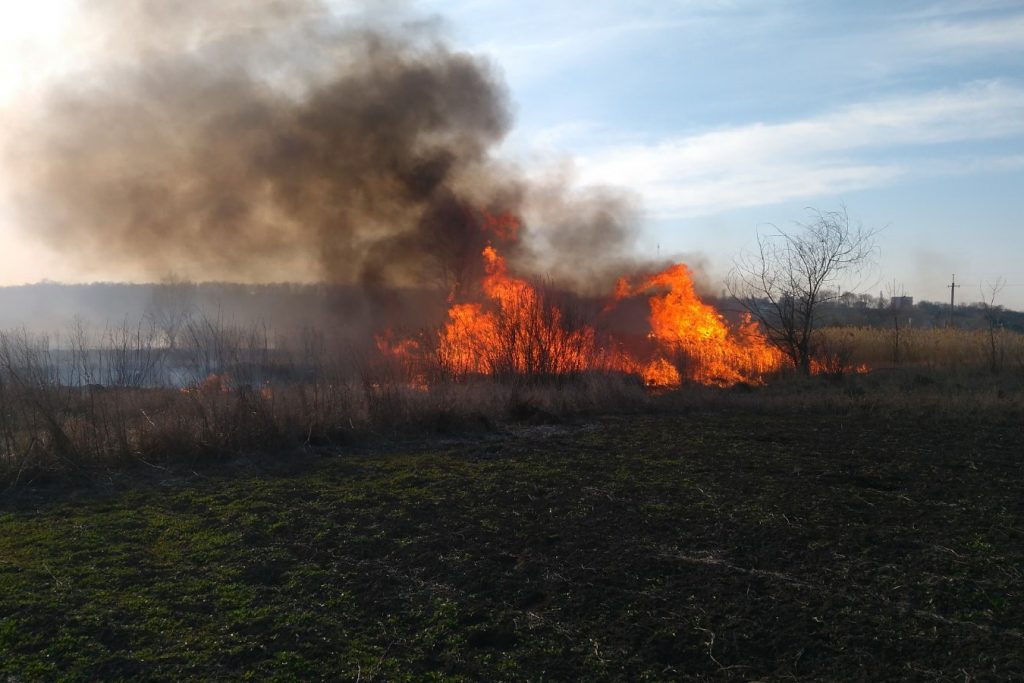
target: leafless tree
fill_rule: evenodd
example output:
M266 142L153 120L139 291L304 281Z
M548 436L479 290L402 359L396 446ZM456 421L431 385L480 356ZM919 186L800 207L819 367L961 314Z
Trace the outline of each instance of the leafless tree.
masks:
M1004 351L1001 344L1002 320L1003 306L995 304L996 299L1004 288L1006 283L1004 278L1000 276L993 283L987 283L982 289L982 305L984 317L988 327L990 368L993 373L998 372L1002 366Z
M863 274L873 265L877 250L877 230L851 224L845 206L836 211L823 212L811 208L811 220L788 230L772 226L770 232L758 233L756 250L739 254L727 282L730 293L765 329L769 339L804 373L810 372L815 332L820 305L837 297L841 289L838 285L850 276Z
M900 351L902 343L900 321L905 312L902 305L902 301L906 294L906 290L902 284L893 279L886 287L890 299L889 310L893 323L891 340L892 344L892 358L893 364L898 366L901 361Z

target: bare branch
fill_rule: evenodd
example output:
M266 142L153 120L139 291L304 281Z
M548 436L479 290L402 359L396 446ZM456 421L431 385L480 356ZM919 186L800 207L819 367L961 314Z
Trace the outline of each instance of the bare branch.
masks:
M843 280L848 277L861 275L873 266L878 250L876 241L879 230L864 228L861 224L851 225L846 206L841 206L839 210L824 212L810 208L811 220L788 230L772 226L770 232L757 232L757 251L742 253L736 258L726 286L734 299L764 327L770 340L802 371L809 371L813 337L816 323L815 316L820 304L839 297Z

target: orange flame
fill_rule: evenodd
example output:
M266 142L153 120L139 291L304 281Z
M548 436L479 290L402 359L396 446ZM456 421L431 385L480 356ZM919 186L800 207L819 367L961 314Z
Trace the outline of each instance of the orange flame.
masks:
M562 375L591 369L596 355L593 329L587 326L574 330L565 329L562 311L533 286L523 280L509 276L506 262L491 245L483 250L486 275L482 283L484 293L492 305L489 309L478 303L455 304L449 308L449 319L439 336L438 356L443 369L456 376L479 374Z
M206 395L231 393L231 379L228 374L224 373L220 374L212 373L201 381L181 388L179 391L184 394L197 394Z
M755 322L746 315L735 333L727 324L723 316L712 307L702 302L697 294L688 269L684 264L676 264L630 288L618 285L616 297L641 294L658 289L668 289L664 293L649 297L651 335L663 355L677 359L676 368L682 367L687 379L704 384L728 386L741 382L759 383L763 375L779 368L783 362L782 354L768 343ZM668 363L663 356L656 359L645 369L644 376L649 382L664 386L658 378L666 377L664 370Z
M417 340L410 338L400 339L396 341L394 333L391 329L387 329L381 334L375 336L375 343L383 361L392 369L396 369L409 380L409 384L414 388L425 391L428 387L427 374L424 368L425 363L421 346Z
M760 384L763 376L780 368L785 362L781 352L769 344L756 322L746 315L738 325L730 326L719 312L698 298L688 267L679 263L634 284L627 278L620 279L605 313L626 299L648 294L650 328L644 350L629 352L598 336L592 325L573 325L548 292L509 274L506 261L492 245L482 251L486 273L481 283L483 301L455 302L449 308L447 321L437 335L436 360L442 371L455 378L476 375L521 375L556 376L597 370L620 372L637 376L650 388L674 388L686 381L726 387L740 382ZM376 340L382 353L407 362L430 355L415 340L392 341L389 334ZM513 216L486 216L488 228L498 234L507 226L519 226Z
M646 386L667 389L675 388L681 385L682 379L678 370L674 365L661 356L642 367L640 372Z
M483 228L502 240L509 241L517 240L521 225L520 219L510 212L505 212L497 214L493 214L484 210L482 213L482 224Z
M825 356L823 357L810 359L810 373L813 375L832 375L837 376L851 374L868 374L871 370L867 364L862 363L855 365L844 364L842 360L834 356Z

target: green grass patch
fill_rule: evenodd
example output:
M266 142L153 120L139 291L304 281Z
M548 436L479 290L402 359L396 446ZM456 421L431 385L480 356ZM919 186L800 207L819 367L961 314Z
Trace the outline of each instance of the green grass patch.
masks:
M241 679L264 680L663 680L689 676L819 679L973 676L1024 677L1023 483L1019 475L1024 435L1011 421L888 420L852 415L725 413L609 418L576 425L529 428L472 441L427 444L397 452L308 456L284 470L246 466L133 483L122 490L18 491L0 513L0 675L16 680Z

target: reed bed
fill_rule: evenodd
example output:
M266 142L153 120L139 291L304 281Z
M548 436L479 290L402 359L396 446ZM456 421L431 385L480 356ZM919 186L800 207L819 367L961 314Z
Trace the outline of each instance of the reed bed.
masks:
M135 324L91 333L79 325L61 338L0 331L0 483L6 486L46 476L67 477L137 464L160 468L173 462L190 464L255 452L278 453L297 448L331 447L400 435L495 430L511 423L556 421L597 414L730 409L776 411L827 410L856 413L972 410L1024 415L1024 336L1002 330L831 328L820 331L820 353L832 370L820 377L802 377L789 369L769 378L765 386L740 385L727 389L689 384L671 392L650 392L638 377L610 371L556 376L451 377L442 368L415 368L415 378L399 359L309 330L284 337L258 326L238 327L219 320L191 320L172 345L155 329ZM862 374L846 371L863 365L870 369Z
M821 330L820 334L822 347L844 356L854 365L864 364L873 369L892 368L918 369L934 372L1024 372L1024 335L1000 328L983 329L933 328L832 327Z

